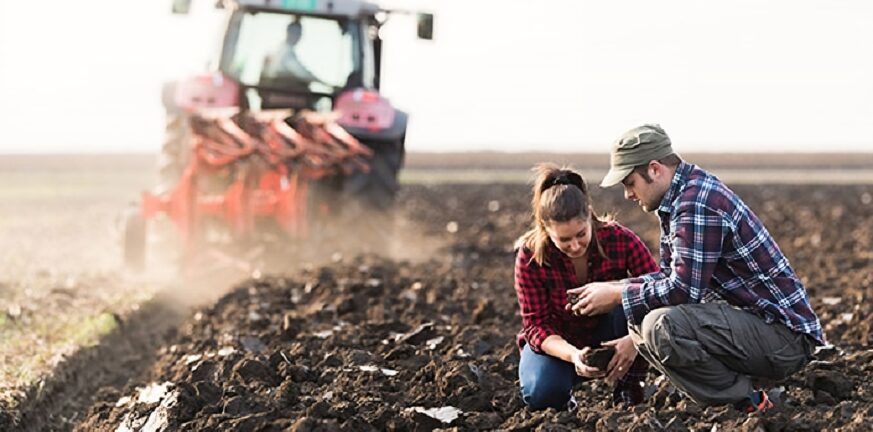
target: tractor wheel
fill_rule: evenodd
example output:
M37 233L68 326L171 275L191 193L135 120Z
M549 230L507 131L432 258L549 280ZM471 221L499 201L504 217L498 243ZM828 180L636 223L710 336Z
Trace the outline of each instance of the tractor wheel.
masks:
M124 219L124 261L126 266L131 269L139 271L145 268L146 246L146 222L138 208L131 209L126 212Z
M399 141L378 143L370 146L374 151L374 156L369 160L370 169L369 173L359 173L347 180L345 188L347 196L361 204L366 210L385 211L392 209L399 186L399 172L403 164L404 156L404 141L402 137Z

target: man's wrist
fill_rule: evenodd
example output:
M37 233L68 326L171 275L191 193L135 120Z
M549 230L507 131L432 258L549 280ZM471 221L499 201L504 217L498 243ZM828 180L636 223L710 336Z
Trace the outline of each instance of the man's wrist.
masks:
M620 281L614 282L614 289L613 306L622 306L622 300L623 292L625 284Z

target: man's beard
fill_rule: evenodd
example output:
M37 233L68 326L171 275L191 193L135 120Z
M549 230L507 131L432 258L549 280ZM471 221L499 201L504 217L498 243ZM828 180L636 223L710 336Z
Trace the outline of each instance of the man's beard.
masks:
M662 201L665 194L663 194L656 199L649 202L643 202L642 207L645 212L655 212L660 206L661 201Z

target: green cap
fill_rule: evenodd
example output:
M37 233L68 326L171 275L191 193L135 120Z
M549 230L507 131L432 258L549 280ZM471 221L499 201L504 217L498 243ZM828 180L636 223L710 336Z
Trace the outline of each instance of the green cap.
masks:
M624 180L633 170L636 166L645 165L654 160L658 160L673 153L671 142L665 131L658 124L648 124L631 129L626 132L612 145L610 153L611 168L599 185L604 188L613 186Z

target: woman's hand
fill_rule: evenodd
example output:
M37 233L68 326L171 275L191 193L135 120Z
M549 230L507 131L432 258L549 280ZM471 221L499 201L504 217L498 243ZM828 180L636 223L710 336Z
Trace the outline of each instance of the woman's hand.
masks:
M588 365L584 361L585 356L590 349L589 347L585 347L580 350L577 349L571 356L572 362L574 364L576 373L580 376L588 378L600 378L606 375L606 372Z
M612 346L616 351L607 368L606 382L612 385L625 376L638 353L629 335L615 340L604 342L603 346Z

